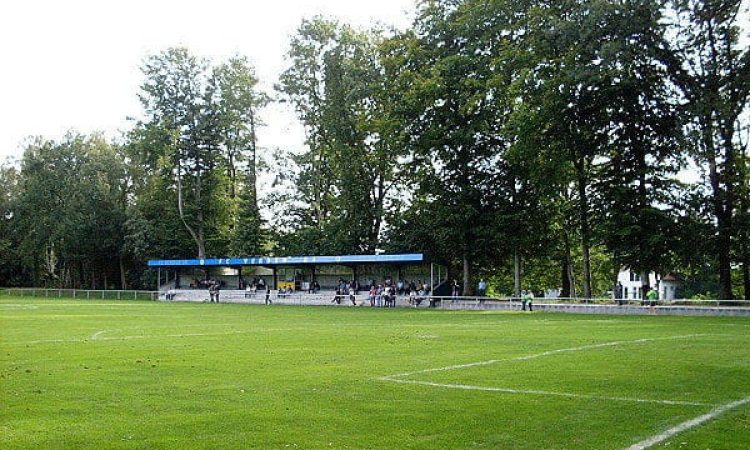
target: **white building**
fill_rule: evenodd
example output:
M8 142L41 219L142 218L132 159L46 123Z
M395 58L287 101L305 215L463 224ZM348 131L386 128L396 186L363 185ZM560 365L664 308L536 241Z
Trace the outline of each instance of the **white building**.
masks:
M628 268L623 268L618 275L618 281L622 286L622 299L641 300L646 296L642 289L642 285L641 274L633 272ZM660 300L674 300L676 297L676 291L679 286L679 281L674 275L667 275L659 277L654 273L649 273L649 286L657 288Z

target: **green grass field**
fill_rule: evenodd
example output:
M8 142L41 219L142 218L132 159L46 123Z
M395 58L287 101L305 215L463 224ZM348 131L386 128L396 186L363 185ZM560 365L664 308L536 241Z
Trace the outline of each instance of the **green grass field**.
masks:
M625 449L720 407L750 396L750 319L736 318L591 316L556 314L315 307L295 307L4 298L0 300L0 449L250 449ZM750 449L750 404L745 403L663 440L651 448L686 449Z

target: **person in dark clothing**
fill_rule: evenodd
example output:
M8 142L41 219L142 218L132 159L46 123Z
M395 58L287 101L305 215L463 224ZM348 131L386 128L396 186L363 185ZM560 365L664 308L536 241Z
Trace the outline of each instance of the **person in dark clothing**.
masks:
M264 304L268 305L272 304L272 302L270 298L270 294L271 292L270 287L269 285L266 289L265 299Z
M615 287L614 293L617 305L623 305L624 301L623 300L623 288L622 283L618 281L617 285Z
M337 288L335 292L335 294L331 302L332 303L340 304L341 302L342 289L341 288Z

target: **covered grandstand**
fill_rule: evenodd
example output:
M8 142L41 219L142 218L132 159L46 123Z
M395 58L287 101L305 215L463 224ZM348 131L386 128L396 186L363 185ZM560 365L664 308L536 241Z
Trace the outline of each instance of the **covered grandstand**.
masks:
M315 281L324 290L334 290L340 279L355 280L362 286L369 286L372 282L379 283L386 279L399 280L422 280L434 288L447 274L443 267L427 262L423 254L404 254L317 256L261 257L171 260L150 260L147 265L157 270L159 291L173 290L184 297L188 291L205 290L205 282L209 280L218 280L226 291L241 291L256 280L273 290L290 290L296 292L306 292Z

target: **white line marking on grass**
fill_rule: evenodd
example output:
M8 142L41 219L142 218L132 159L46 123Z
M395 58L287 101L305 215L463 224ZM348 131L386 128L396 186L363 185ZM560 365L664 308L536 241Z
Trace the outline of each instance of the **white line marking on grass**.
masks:
M90 338L90 340L96 340L100 337L99 336L110 330L102 330L93 334Z
M27 345L49 343L68 343L85 342L95 340L98 342L106 341L129 340L137 339L160 338L190 337L213 336L223 336L256 333L287 331L298 331L302 328L279 328L277 329L268 329L240 330L224 332L204 333L187 333L159 335L139 335L103 337L96 336L108 330L101 331L89 338L46 339L23 342L5 343L8 345Z
M717 407L710 412L679 424L661 433L642 441L627 448L627 450L644 450L664 441L678 434L700 425L706 422L714 419L720 415L737 408L750 403L750 396L746 398L722 405Z
M711 336L713 334L691 334L656 338L647 338L625 341L616 341L552 350L534 354L511 358L482 361L456 365L405 372L384 377L383 379L401 378L414 375L433 372L454 370L480 366L490 365L502 362L522 361L534 359L561 353L574 352L592 349L622 345L629 344L633 344L665 340L670 340L685 339L695 337Z
M495 364L502 362L524 361L557 354L571 352L629 344L634 344L665 340L673 340L697 337L712 336L716 334L691 334L652 338L647 338L625 341L615 341L546 351L539 353L511 358L491 360L419 370L390 375L378 378L379 380L405 384L412 384L445 388L501 392L513 394L525 394L559 396L575 398L582 398L611 401L626 401L642 403L655 403L669 405L710 406L712 404L677 400L666 400L592 395L534 390L525 390L495 387L490 387L455 384L444 384L427 381L407 380L402 378L409 376L440 371L448 371Z
M603 396L584 394L571 393L537 390L529 390L479 386L456 384L445 384L425 381L411 380L395 379L384 377L381 380L405 384L412 384L455 389L484 391L499 392L513 394L526 394L546 396L553 396L588 399L611 401L620 401L642 403L652 403L668 405L707 406L713 406L712 404L697 402L674 400L669 400L649 399L625 397Z
M39 308L35 305L23 304L0 304L0 309L8 309L12 310L21 309L37 309Z

